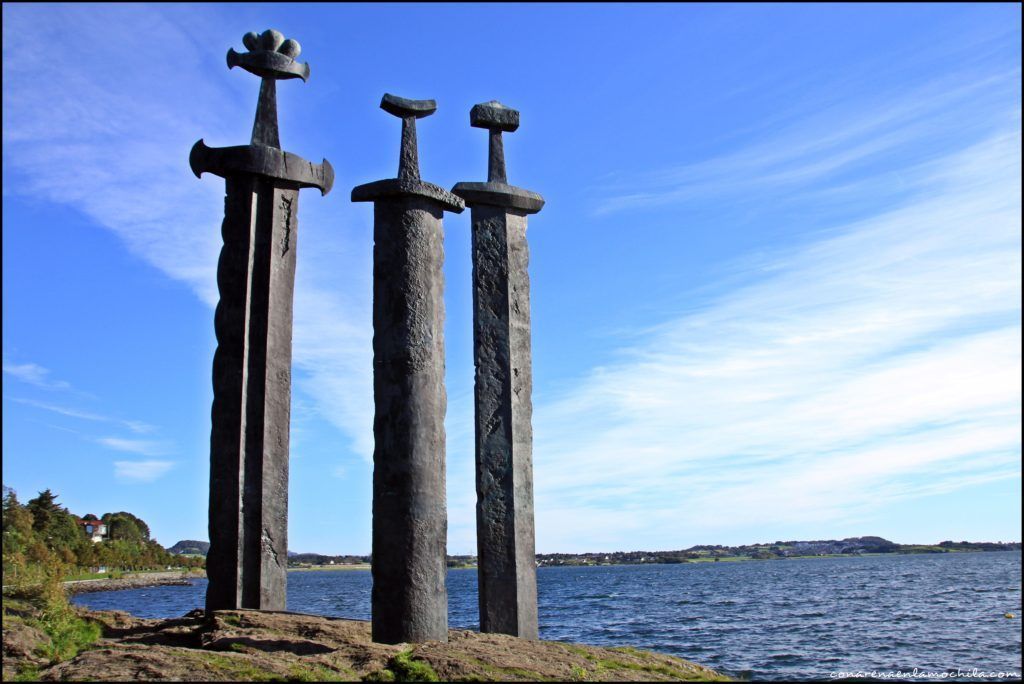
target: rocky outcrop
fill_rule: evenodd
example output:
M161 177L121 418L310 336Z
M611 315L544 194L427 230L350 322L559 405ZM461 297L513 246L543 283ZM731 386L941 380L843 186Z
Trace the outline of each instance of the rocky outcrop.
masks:
M87 680L252 681L278 679L316 681L722 681L726 678L707 668L674 657L626 648L603 648L547 641L528 641L502 635L450 629L448 643L382 645L371 642L368 622L289 613L236 610L214 612L208 619L199 609L179 619L144 620L119 612L93 612L80 610L80 616L102 623L104 637L69 661L36 670L41 680ZM17 668L16 657L9 661L5 623L4 669ZM32 654L22 644L18 652Z

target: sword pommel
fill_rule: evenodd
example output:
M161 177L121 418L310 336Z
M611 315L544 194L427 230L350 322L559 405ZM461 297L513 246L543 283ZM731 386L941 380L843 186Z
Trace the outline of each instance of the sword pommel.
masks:
M502 104L495 100L473 106L470 112L470 122L472 127L508 132L515 132L519 126L520 120L519 112Z
M385 94L380 104L380 108L393 115L403 119L408 117L421 118L428 116L436 112L437 106L435 100L413 100L390 94Z
M281 33L273 29L269 29L259 36L254 32L247 33L243 38L243 43L249 52L239 53L230 47L227 56L228 69L238 66L260 77L278 80L300 78L304 81L308 80L310 69L308 63L300 63L295 60L301 52L301 47L298 42L292 39L285 39Z

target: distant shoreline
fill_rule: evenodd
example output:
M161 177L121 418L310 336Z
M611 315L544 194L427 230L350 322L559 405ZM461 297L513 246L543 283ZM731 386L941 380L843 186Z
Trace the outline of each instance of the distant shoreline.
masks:
M114 579L106 578L65 581L64 586L69 594L115 591L160 586L186 586L206 577L204 571L183 572L182 571L140 573ZM993 553L999 551L958 550L940 554L926 554L906 552L794 556L776 558L727 557L691 559L684 561L667 562L651 561L647 562L597 563L587 563L552 565L540 565L537 569L553 567L593 567L701 564L720 562L731 563L758 561L800 561L826 559L895 556L964 554L969 553ZM288 567L287 572L336 571L371 571L371 564L335 564L335 565ZM451 570L476 570L475 565L463 565L447 568ZM1021 553L1021 549L1008 549L1003 551Z
M601 565L631 565L789 559L883 555L936 554L972 552L1020 551L1020 542L993 542L943 541L936 544L900 544L875 535L834 540L780 541L732 546L722 545L699 545L684 549L657 551L644 550L600 552L538 553L535 558L538 567ZM371 560L370 555L305 553L289 553L288 563L294 568L311 569L351 569L368 568ZM477 557L471 554L452 554L445 556L448 569L476 567Z
M191 585L194 579L205 578L205 571L195 572L169 571L171 572L154 572L133 574L118 578L102 578L78 580L72 580L63 582L65 590L68 594L90 593L143 588L158 586L186 586Z
M680 561L619 562L582 563L546 564L538 565L538 569L559 567L574 568L588 567L639 566L697 564L715 563L716 562L731 563L757 561L797 561L847 558L911 556L925 555L934 556L957 554L1012 552L1020 553L1021 549L1002 549L993 551L973 550L953 550L941 553L901 552L821 555L794 556L767 558L754 558L742 556L691 559ZM351 564L349 565L313 565L287 568L289 572L352 570L362 570L369 571L372 567L368 564ZM456 566L449 566L448 570L477 570L477 565L467 564Z
M287 572L301 572L315 570L344 571L345 570L371 570L371 565L367 563L363 564L345 564L305 565L287 568Z

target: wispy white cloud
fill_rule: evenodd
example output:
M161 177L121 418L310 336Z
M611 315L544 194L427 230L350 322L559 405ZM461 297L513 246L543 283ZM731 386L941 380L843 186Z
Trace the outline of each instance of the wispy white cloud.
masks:
M145 461L114 461L114 475L118 481L126 483L149 483L155 481L168 473L176 464L170 461L152 460Z
M51 370L34 363L28 363L16 364L4 356L2 365L3 373L33 386L45 389L70 389L70 383L60 380L54 380L49 377Z
M19 403L68 417L95 422L118 424L136 433L143 434L155 431L156 427L145 422L134 420L123 420L91 412L38 400L16 397L5 397Z
M538 531L541 548L579 548L578 531L611 517L604 548L666 544L666 529L682 545L719 538L727 530L784 530L797 523L849 521L904 498L947 492L979 482L1020 477L1021 335L1020 133L1013 129L913 170L911 179L922 191L910 202L849 225L835 226L824 239L756 263L745 261L753 281L709 302L700 310L639 333L621 348L617 361L595 371L560 397L540 404L535 415L538 516L546 522Z
M862 201L868 185L877 193L910 192L926 177L910 168L916 164L927 164L944 155L950 135L981 137L1019 121L1020 111L1005 111L1003 103L1019 91L1020 68L1012 72L979 76L967 70L927 83L884 102L842 100L813 114L802 113L775 122L781 131L732 153L624 178L613 178L597 190L601 199L594 204L596 215L711 198L746 203L763 201L765 193L773 193L775 202L791 202L798 196L821 195L835 202L854 191ZM978 111L990 105L1004 116L977 116ZM882 157L888 161L882 168L863 173Z
M73 206L120 237L128 249L193 290L211 309L218 300L215 271L221 242L220 223L223 211L224 180L207 175L196 181L187 163L190 146L201 136L212 146L240 144L248 139L259 82L251 76L224 68L224 51L252 27L228 27L214 9L123 5L79 8L70 5L57 13L5 12L3 60L4 102L3 118L4 192L23 194ZM312 398L316 413L350 439L353 449L368 461L372 456L370 269L371 240L366 225L340 225L336 213L324 213L315 192L303 195L296 289L293 353L296 391ZM81 35L104 35L105 39L85 47ZM116 78L109 75L109 64L120 64Z
M128 439L116 437L103 437L95 440L100 444L115 450L143 455L152 456L166 454L169 450L169 445L162 442L146 440Z

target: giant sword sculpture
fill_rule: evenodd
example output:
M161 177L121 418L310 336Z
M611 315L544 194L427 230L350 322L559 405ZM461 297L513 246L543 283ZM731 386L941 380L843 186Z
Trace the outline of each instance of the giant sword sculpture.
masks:
M403 121L398 176L357 186L352 190L352 201L374 203L373 299L374 439L372 562L372 640L384 643L447 641L445 454L444 420L446 409L444 342L443 212L463 212L463 201L442 188L420 179L415 122L437 110L434 100L412 100L385 93L380 107Z
M215 331L218 344L213 361L213 397L211 442L207 610L243 608L283 610L286 604L287 516L293 289L295 273L298 189L315 186L326 196L334 181L330 163L314 164L280 149L276 102L276 80L309 77L309 66L295 61L301 46L275 30L268 30L261 34L247 33L242 40L248 52L240 54L230 48L227 55L228 69L238 66L262 79L250 145L210 149L200 139L191 150L189 164L197 177L206 171L226 179L225 215L222 227L223 243L216 276L221 297L215 313Z
M477 508L478 586L481 631L503 633L530 639L538 639L532 460L532 378L530 308L530 289L528 273L527 215L537 213L545 203L539 194L507 184L502 132L513 132L519 127L519 112L494 101L473 106L470 113L471 126L489 130L488 182L460 182L451 190L471 208L474 329L475 393L475 433Z

